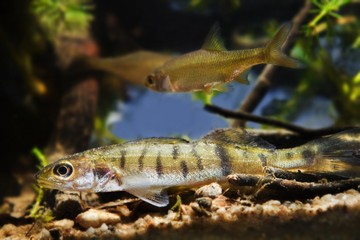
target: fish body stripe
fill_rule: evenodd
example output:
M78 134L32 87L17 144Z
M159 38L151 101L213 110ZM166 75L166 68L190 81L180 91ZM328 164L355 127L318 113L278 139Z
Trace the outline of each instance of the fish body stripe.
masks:
M261 162L263 167L267 166L268 165L267 162L267 158L263 153L259 153L261 154L258 154L258 156Z
M230 157L228 152L227 149L220 145L216 145L215 150L215 151L218 156L220 160L220 165L223 176L226 176L230 174L231 172L231 166Z
M121 168L123 168L121 169L125 168L126 156L126 151L125 150L121 150L120 154L121 152L120 167Z
M192 148L192 152L193 156L197 159L197 167L199 171L200 169L200 171L204 169L204 166L203 165L201 156L199 155L195 148L195 145L193 145Z
M156 159L156 170L158 177L161 177L163 174L163 168L162 164L161 155L159 151L157 158Z
M307 150L302 151L301 153L304 159L309 160L307 159L312 160L310 159L314 158L315 154L312 150L305 149Z
M184 178L186 178L189 172L189 170L186 162L184 160L182 161L181 161L180 165L182 173Z
M147 151L147 147L146 145L143 149L143 150L138 160L138 167L139 171L142 171L144 166L144 161L145 155Z
M286 159L292 159L294 157L294 153L292 152L287 152L285 156L286 156Z
M357 150L353 152L352 155L354 157L360 159L360 150Z
M179 155L179 147L176 143L174 146L173 144L172 156L175 161L178 157Z
M316 156L314 151L313 151L309 149L305 149L307 150L303 150L301 153L302 156L305 161L306 164L308 165L312 165L315 157Z

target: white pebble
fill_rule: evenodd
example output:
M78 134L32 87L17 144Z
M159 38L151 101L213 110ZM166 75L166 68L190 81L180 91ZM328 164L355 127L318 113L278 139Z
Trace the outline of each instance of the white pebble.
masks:
M80 224L82 227L87 228L92 227L97 228L101 226L103 225L101 224L114 224L119 223L121 219L119 215L102 210L90 209L87 211L79 214L76 218L76 222Z

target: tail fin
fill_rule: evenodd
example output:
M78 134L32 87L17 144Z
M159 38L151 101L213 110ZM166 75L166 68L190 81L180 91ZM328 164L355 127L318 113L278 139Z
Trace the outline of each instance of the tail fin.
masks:
M284 23L280 28L270 42L266 45L265 50L267 58L268 63L281 66L292 68L301 68L305 65L299 61L295 59L291 58L282 52L281 49L282 46L285 42L286 41L291 30L291 24L289 23Z
M354 129L348 130L313 141L312 141L302 146L305 147L309 144L317 148L317 152L314 157L315 163L309 170L312 171L323 172L345 177L360 177L360 128L356 128Z

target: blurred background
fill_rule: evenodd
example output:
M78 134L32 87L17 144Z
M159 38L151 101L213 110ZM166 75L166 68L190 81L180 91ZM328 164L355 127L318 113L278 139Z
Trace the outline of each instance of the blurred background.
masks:
M257 105L252 113L285 121L315 129L330 126L347 126L359 124L360 115L360 10L360 2L356 0L280 0L275 1L245 0L179 0L127 1L105 0L100 1L82 0L14 0L0 2L0 63L1 132L4 138L1 145L1 182L16 181L13 173L36 172L37 161L31 152L35 147L42 150L50 159L92 147L143 137L185 136L191 138L197 138L216 128L229 127L230 121L202 109L205 102L203 94L167 94L154 92L143 87L146 76L155 68L174 56L199 49L212 25L217 22L221 27L221 34L228 50L246 49L263 46L273 35L281 24L291 21L304 10L296 36L289 49L292 56L304 62L306 68L298 69L277 68L272 76L267 94ZM236 111L247 96L251 92L265 65L259 65L251 69L249 77L250 85L231 83L227 92L215 94L211 100L212 104ZM270 128L249 122L246 127L257 128ZM16 190L3 188L1 195L11 194Z

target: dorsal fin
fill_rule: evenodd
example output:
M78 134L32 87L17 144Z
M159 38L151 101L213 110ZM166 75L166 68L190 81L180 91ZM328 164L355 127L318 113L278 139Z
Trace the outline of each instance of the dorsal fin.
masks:
M206 38L202 47L202 49L209 50L218 51L222 51L226 50L224 43L220 36L220 27L218 23L215 23L208 34Z
M234 129L228 128L230 129L218 129L213 131L199 140L200 141L212 142L219 143L225 143L237 145L247 145L252 147L256 147L270 149L274 149L275 147L271 144L259 137L253 136L249 134L243 129Z
M144 143L144 144L148 143L153 144L176 144L185 143L189 143L189 141L185 139L181 138L163 137L154 137L150 138L145 138L137 140L128 141L124 143L123 144L123 145L127 144L131 145L132 144L139 144Z

